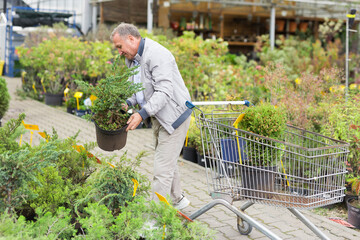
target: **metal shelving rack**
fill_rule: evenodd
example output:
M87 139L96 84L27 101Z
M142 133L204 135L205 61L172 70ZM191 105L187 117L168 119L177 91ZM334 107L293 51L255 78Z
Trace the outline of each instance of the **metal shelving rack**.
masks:
M36 9L28 7L16 6L12 6L11 8L7 8L6 13L7 25L6 23L5 56L5 74L10 77L14 77L20 70L15 68L15 62L18 58L15 53L15 48L23 43L24 39L24 36L17 34L14 30L14 26L13 22L14 18L13 13L19 10L37 12L41 13L42 12L52 13L71 14L73 18L73 22L68 24L70 28L75 28L76 11L45 9Z

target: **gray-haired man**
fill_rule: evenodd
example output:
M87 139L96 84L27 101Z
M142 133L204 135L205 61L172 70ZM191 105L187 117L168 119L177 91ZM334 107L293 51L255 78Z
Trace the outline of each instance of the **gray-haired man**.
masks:
M155 138L155 148L154 171L153 191L165 196L170 195L176 208L182 209L188 206L190 202L181 192L180 180L177 163L186 135L190 122L191 110L185 106L185 102L190 99L190 95L186 87L179 71L174 57L169 50L158 43L150 39L141 37L137 28L131 24L122 23L114 29L111 35L111 39L115 46L118 50L119 54L125 56L127 66L132 67L136 65L140 65L138 74L132 77L132 81L143 83L144 90L135 94L126 102L130 106L139 105L141 109L129 117L127 130L134 130L144 120L151 117L153 131ZM152 199L158 199L154 195Z

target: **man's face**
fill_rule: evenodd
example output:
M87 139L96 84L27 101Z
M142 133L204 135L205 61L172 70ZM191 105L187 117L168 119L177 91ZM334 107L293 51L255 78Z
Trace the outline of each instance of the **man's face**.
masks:
M123 37L122 38L119 34L115 34L113 37L113 42L119 53L121 55L125 57L129 60L133 60L138 50L140 40L135 38L134 36L130 35Z

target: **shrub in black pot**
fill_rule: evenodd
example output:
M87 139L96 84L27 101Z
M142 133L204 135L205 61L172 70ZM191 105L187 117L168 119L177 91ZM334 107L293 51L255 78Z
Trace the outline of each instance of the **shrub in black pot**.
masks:
M281 140L286 129L286 113L283 108L274 106L269 103L264 103L245 109L243 119L238 123L238 128L247 131L243 134L240 129L238 134L245 137L237 141L239 141L238 145L244 145L240 148L246 151L240 153L242 158L241 173L243 187L249 189L254 189L274 192L275 178L278 166L276 166L276 159L280 159L282 144L271 139ZM250 190L248 191L244 190L244 195L260 197L267 197L260 192L257 194Z
M128 112L123 109L123 105L125 105L127 99L137 92L141 91L143 89L141 83L135 84L128 80L130 76L136 74L135 68L128 68L122 58L117 57L113 64L111 73L105 79L101 79L96 86L91 85L87 82L81 81L75 81L81 88L97 97L93 102L90 108L92 114L87 118L95 122L97 138L97 142L100 148L107 151L119 150L125 146L126 142L127 133L125 130L127 125L127 121L130 116Z

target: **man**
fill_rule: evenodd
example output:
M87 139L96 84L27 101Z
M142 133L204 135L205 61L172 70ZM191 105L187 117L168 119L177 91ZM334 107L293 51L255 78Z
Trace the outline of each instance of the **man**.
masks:
M169 50L153 40L146 38L142 38L137 28L131 24L122 23L114 29L111 35L111 39L120 54L126 57L125 62L129 68L134 66L139 65L138 72L131 80L136 83L141 82L145 89L135 94L127 102L128 106L139 105L141 109L136 113L132 114L128 121L127 131L136 129L139 124L150 117L155 138L155 151L154 168L153 191L165 196L170 195L174 204L177 209L182 209L188 206L190 202L181 192L180 180L177 163L186 135L190 122L191 110L186 107L185 102L190 99L190 95L186 87L179 71L174 57ZM157 201L157 197L153 194L153 199Z

